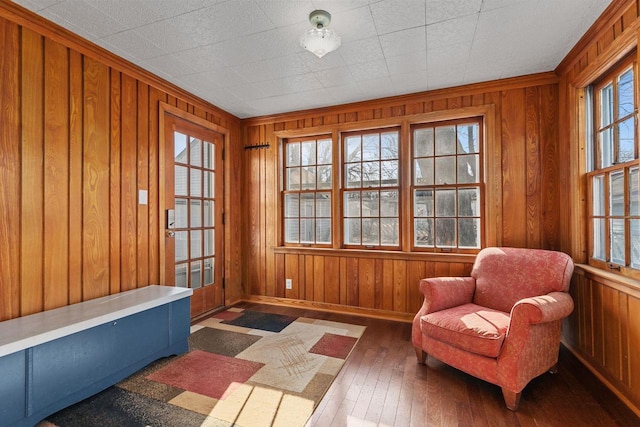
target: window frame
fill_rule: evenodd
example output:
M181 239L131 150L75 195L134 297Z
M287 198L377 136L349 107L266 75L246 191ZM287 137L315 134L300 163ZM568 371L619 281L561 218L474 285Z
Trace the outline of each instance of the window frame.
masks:
M331 247L334 239L333 231L334 227L334 208L335 200L333 192L334 184L336 176L333 153L335 149L335 145L331 135L324 134L312 135L312 136L288 138L282 141L283 152L282 167L282 188L280 192L280 205L282 206L281 225L281 242L286 246L312 247L327 248ZM287 169L289 168L287 164L287 145L292 144L308 142L313 140L316 145L315 161L314 166L318 168L317 146L318 142L327 140L331 141L332 156L329 165L331 168L331 185L326 189L318 189L317 186L313 189L302 189L302 181L298 190L287 189ZM294 194L301 196L304 194L318 194L320 193L328 193L330 197L329 201L330 205L329 227L329 242L318 242L317 237L317 207L314 203L314 213L313 217L302 216L300 211L301 203L298 203L298 215L297 217L300 222L302 218L314 218L314 242L302 242L300 238L295 242L288 242L286 238L286 225L287 215L285 202L287 195ZM302 171L302 164L290 168L300 168ZM298 229L299 238L302 235L300 226ZM324 163L320 165L328 165Z
M471 259L480 250L472 250L461 252L432 252L412 250L410 191L410 186L401 183L411 183L411 168L401 166L400 176L401 184L401 249L391 251L379 249L345 249L339 237L343 234L341 220L334 220L332 233L334 237L331 248L312 246L301 247L284 243L282 236L283 218L281 196L283 187L284 141L291 138L303 138L318 135L331 135L334 143L334 168L337 164L339 169L334 169L334 201L338 198L340 193L341 165L340 145L341 133L371 129L400 127L400 159L411 158L410 134L412 126L418 124L462 119L481 118L483 126L480 130L482 136L484 157L481 161L484 172L483 183L485 203L481 215L484 219L482 223L483 247L492 246L500 246L502 241L501 228L503 222L501 160L502 145L500 124L496 104L488 103L455 108L360 120L332 120L312 126L302 126L299 120L298 127L287 126L283 123L277 126L273 133L278 142L277 156L274 165L277 169L278 178L276 187L272 187L277 201L276 226L277 230L274 254L316 254L318 250L327 255L338 256L371 256L375 253L383 254L390 259L438 260L442 256L463 260ZM333 218L340 218L342 213L341 201L333 204Z
M402 163L401 142L401 128L397 126L392 127L383 127L372 129L343 132L340 135L340 159L339 164L341 175L339 188L340 202L341 247L347 249L380 250L398 251L402 249L402 190L401 167ZM393 186L383 186L381 182L379 186L364 187L362 184L358 187L347 187L346 176L345 171L348 163L363 163L367 162L364 158L357 162L346 162L346 142L347 138L357 135L363 140L366 135L380 134L379 147L382 147L382 134L397 132L397 156L395 159L398 163L398 169L397 184ZM378 207L378 216L363 216L361 212L359 216L346 216L344 208L345 193L356 192L368 192L377 191L381 193L385 191L394 191L394 188L397 193L397 214L395 217L383 216L381 212L381 206ZM362 225L363 218L378 218L379 222L378 233L378 240L381 244L372 244L362 243L363 234L361 225L360 231L361 243L347 243L345 233L346 227L345 223L348 218L360 218ZM382 232L380 224L383 218L397 218L397 237L398 241L397 245L385 245L381 243L382 239ZM377 159L372 161L383 162L382 154L380 153ZM380 181L382 181L382 172L380 167Z
M640 280L640 268L631 267L632 248L631 221L640 221L640 215L631 215L630 172L635 169L637 177L640 164L639 154L640 144L638 118L638 82L638 68L635 51L608 70L591 85L592 96L587 97L587 114L594 119L587 122L591 129L587 129L588 140L586 184L587 194L587 235L588 249L587 260L591 266ZM633 133L634 138L633 159L617 163L619 136L618 125L632 118L634 122ZM630 113L618 118L619 80L629 70L633 70L633 92L634 110ZM624 264L612 259L612 221L624 221ZM622 174L623 215L612 213L611 176ZM611 84L613 88L613 101L611 122L603 126L602 90ZM613 135L611 165L601 163L604 155L600 135L612 128ZM594 253L596 249L595 236L597 230L595 220L603 221L604 233L599 233L604 251L604 259L600 259ZM601 215L596 212L594 193L595 189L595 180L602 177L602 187L600 205Z
M484 168L485 170L484 147L484 121L482 116L475 116L449 120L412 124L411 129L411 179L409 184L411 197L410 204L411 236L411 250L418 252L436 252L474 254L480 251L485 246L486 224L486 217L485 202L486 198ZM419 129L433 128L435 133L435 129L439 127L457 126L463 124L478 124L478 152L473 154L478 154L478 183L459 183L457 177L457 168L459 156L467 155L470 153L460 153L456 152L451 155L439 155L434 151L433 156L415 156L415 131ZM455 218L456 230L456 246L437 246L437 233L434 232L434 246L416 246L416 230L415 223L416 219L415 210L415 191L434 191L434 203L436 199L435 193L439 190L454 189L456 193L456 216L440 216L440 218ZM439 184L435 182L435 177L433 184L417 184L415 174L415 161L419 158L434 158L434 167L437 158L450 157L456 157L456 184ZM463 247L459 245L458 222L460 218L477 218L479 222L479 248ZM458 189L477 188L479 193L478 210L478 216L460 216L458 210ZM434 213L432 217L434 221L434 230L438 215L434 204ZM436 141L434 135L434 150Z

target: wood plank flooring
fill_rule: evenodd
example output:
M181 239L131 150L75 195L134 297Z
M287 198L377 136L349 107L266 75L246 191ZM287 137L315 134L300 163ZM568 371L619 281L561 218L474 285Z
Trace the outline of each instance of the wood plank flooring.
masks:
M535 379L524 389L518 412L512 412L505 407L500 388L470 376L429 357L426 366L419 365L410 342L411 325L405 323L254 303L241 303L238 307L267 312L346 322L368 326L366 331L307 425L322 427L396 426L400 427L433 426L640 426L640 419L600 382L565 348L561 347L558 374L545 374Z

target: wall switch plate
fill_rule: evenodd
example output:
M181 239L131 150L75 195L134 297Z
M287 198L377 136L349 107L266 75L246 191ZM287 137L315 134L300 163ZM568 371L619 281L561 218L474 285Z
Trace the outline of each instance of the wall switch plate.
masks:
M139 195L138 199L139 201L139 205L147 205L148 203L148 194L147 190L139 189Z
M293 289L292 288L292 280L290 279L286 279L285 282L285 288L289 290Z

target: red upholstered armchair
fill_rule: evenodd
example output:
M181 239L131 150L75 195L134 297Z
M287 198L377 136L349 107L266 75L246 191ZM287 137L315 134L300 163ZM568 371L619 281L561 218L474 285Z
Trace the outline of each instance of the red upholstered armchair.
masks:
M509 248L485 248L477 256L470 277L431 278L420 280L420 290L424 296L423 306L413 319L412 340L419 362L424 364L428 354L460 370L501 387L506 405L511 410L517 409L522 391L529 381L547 371L556 372L562 320L572 312L574 304L568 292L574 266L570 257L564 253L544 250Z

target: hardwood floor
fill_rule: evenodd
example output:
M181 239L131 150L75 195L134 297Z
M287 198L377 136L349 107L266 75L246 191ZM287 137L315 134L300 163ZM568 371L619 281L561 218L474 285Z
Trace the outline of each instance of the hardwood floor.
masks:
M325 427L396 426L400 427L427 426L639 426L640 419L601 383L565 348L561 347L558 374L545 374L535 379L524 389L518 412L512 412L505 407L500 388L470 376L429 357L426 366L418 364L414 350L410 343L411 324L293 308L243 302L239 307L260 311L346 322L368 326L366 331L307 425Z

